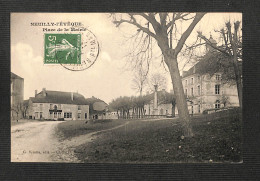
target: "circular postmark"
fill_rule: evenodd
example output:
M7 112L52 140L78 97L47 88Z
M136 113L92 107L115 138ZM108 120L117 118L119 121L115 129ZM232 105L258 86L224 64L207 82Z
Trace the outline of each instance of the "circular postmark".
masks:
M45 64L60 64L65 68L72 71L81 71L86 69L92 66L95 62L99 54L99 44L97 39L95 35L90 31L86 28L71 28L71 31L68 31L68 33L63 33L45 34Z
M99 54L99 44L95 35L90 31L86 29L80 33L81 37L81 47L78 47L77 52L77 56L76 54L78 61L80 58L80 63L75 64L61 63L60 64L65 68L69 70L76 71L81 71L87 69L92 66L95 62Z

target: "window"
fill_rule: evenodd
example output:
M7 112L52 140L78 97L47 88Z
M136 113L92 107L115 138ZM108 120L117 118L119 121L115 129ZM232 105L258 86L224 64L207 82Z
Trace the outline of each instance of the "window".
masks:
M198 105L198 112L199 114L201 110L200 109L200 105Z
M53 109L53 104L50 104L50 109Z
M85 113L85 119L87 119L87 113Z
M72 113L70 112L64 112L64 118L72 118Z
M200 85L197 86L198 90L198 95L200 95Z
M57 118L57 112L54 112L54 118Z
M220 75L218 73L216 76L216 80L220 80Z
M191 106L191 114L193 114L194 113L193 106Z
M61 112L58 112L58 118L61 118Z
M215 104L215 108L217 109L220 108L220 101L218 99Z
M42 112L40 112L40 120L42 117Z
M196 77L198 78L198 83L200 80L200 76Z
M57 105L54 105L54 110L57 110Z
M193 88L191 88L191 96L195 95L193 93Z
M81 113L78 113L78 117L80 120L81 116Z
M215 94L219 95L220 93L220 85L215 85Z
M185 84L187 87L187 80L185 80Z
M81 110L81 106L79 104L78 106L78 110Z
M191 84L193 84L193 78L191 78Z

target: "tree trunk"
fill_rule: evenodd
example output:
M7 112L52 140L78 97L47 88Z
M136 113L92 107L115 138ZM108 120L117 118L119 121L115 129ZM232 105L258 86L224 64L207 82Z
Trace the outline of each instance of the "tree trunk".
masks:
M175 103L172 103L172 117L175 117Z
M188 137L192 137L193 136L193 132L190 123L190 117L187 105L186 98L184 94L184 92L181 78L178 67L177 58L167 57L165 57L165 60L170 63L169 64L168 66L170 73L173 85L173 89L176 95L176 102L178 110L179 117L183 124L184 136Z
M237 48L236 44L232 45L234 46L233 49L234 54L233 57L233 64L235 75L235 76L237 87L238 96L239 100L239 105L241 109L242 107L242 87L241 74L239 68L237 57Z

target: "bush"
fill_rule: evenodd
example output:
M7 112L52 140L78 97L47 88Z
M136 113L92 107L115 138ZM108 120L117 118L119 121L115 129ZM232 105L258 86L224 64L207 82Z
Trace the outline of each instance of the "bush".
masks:
M226 111L231 112L235 113L233 112L240 112L241 108L240 110L240 107L226 107L224 108L219 108L207 109L202 112L204 114L211 114L212 113Z

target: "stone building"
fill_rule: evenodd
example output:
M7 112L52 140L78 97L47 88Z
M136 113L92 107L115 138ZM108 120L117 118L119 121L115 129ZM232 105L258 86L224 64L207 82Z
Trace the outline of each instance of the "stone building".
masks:
M89 118L89 104L82 94L78 94L80 93L68 92L54 91L46 90L44 87L41 92L39 93L38 94L36 89L35 93L35 97L33 97L29 98L29 106L27 116L30 119L54 120L88 120Z
M108 104L104 102L104 101L93 96L91 98L87 98L86 100L89 104L90 108L89 107L90 113L90 119L109 119L108 116L108 111L107 113L108 108Z
M182 81L184 92L187 98L188 107L190 114L194 114L201 113L207 109L215 109L226 107L234 107L239 106L238 96L237 89L235 82L229 81L231 82L225 82L221 79L223 74L221 72L217 72L212 75L208 73L201 73L201 69L206 66L202 65L208 63L206 58L201 60L187 71L183 71ZM206 47L207 52L206 55L212 56L215 51L212 47L207 44ZM215 46L217 45L216 41L212 37L208 40Z
M22 118L22 112L21 112L23 100L24 100L24 79L21 77L11 72L11 83L10 87L11 91L11 119L18 119Z
M217 73L212 76L208 74L204 74L202 75L196 72L196 67L199 66L199 62L187 72L185 72L182 81L185 94L187 98L188 107L190 114L202 113L206 109L220 108L227 107L232 107L239 106L238 96L237 91L236 85L221 82L221 73Z

